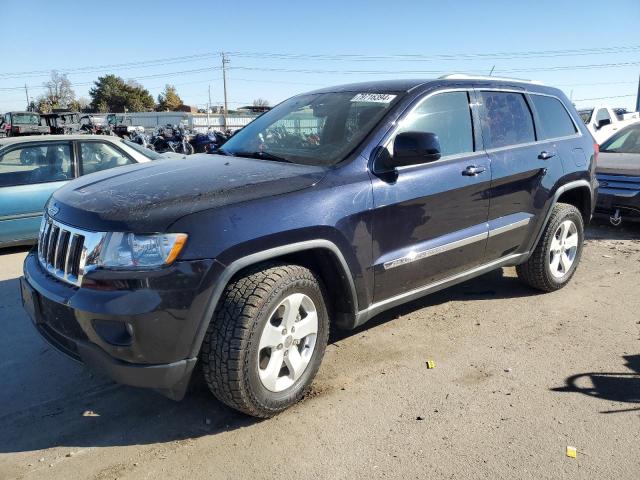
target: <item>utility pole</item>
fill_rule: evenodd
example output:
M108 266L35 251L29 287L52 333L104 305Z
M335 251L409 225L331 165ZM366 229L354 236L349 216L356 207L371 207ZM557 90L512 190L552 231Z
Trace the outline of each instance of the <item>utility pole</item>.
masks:
M208 95L207 114L207 130L208 132L211 126L210 118L211 102L211 87L209 83L208 88Z
M226 70L226 66L229 62L224 52L221 52L222 60L223 81L224 97L224 125L225 131L227 128L227 115L228 111L227 92Z
M640 77L639 75L638 86L638 90L636 102L636 111L639 112L640 112Z
M27 103L27 107L26 109L28 112L30 104L28 92L28 88L25 82L25 90Z

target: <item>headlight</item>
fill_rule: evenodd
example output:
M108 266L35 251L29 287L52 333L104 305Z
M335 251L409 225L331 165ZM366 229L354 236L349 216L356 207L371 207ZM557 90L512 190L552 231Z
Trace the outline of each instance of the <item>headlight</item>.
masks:
M156 267L171 264L176 258L186 243L187 235L182 233L178 233L143 235L130 233L110 232L105 235L102 247L94 262L95 266L109 268L135 268Z

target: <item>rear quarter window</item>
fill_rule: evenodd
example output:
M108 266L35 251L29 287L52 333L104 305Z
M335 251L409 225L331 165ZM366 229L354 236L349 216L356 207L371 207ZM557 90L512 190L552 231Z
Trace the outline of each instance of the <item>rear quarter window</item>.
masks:
M532 116L523 94L514 92L481 91L480 96L482 107L481 119L482 133L486 148L491 149L527 143L535 141L535 134Z
M556 98L547 96L532 94L531 98L541 124L539 127L539 135L541 139L547 139L556 138L574 135L577 131L575 125L560 100Z

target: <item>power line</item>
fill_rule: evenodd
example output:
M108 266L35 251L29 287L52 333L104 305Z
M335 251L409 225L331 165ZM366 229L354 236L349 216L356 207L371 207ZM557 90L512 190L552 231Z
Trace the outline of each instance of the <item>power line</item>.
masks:
M634 93L633 94L619 95L611 96L597 97L580 99L576 99L573 101L586 101L601 100L606 99L621 98L634 97L637 95Z
M56 69L20 72L6 73L0 73L0 79L5 79L44 76L48 76L54 70L62 74L93 73L106 70L117 69L144 68L148 67L161 66L187 62L198 61L213 57L215 54L210 53L206 54L202 54L177 57L170 57L162 59L114 64L81 67L65 69Z
M154 78L160 78L176 76L187 74L201 73L205 72L221 70L221 67L206 67L204 68L187 70L157 74L133 77L128 77L127 80L140 80ZM14 87L0 87L0 91L22 90L24 86ZM95 84L94 80L89 82L72 83L72 86L83 86ZM46 89L47 87L43 85L30 85L29 88L38 89Z
M434 54L430 55L420 54L367 55L363 54L302 54L270 52L249 52L239 51L227 52L227 54L242 58L250 58L292 60L349 61L438 61L485 59L499 59L540 58L629 53L640 52L640 45L629 45L627 46L603 47L595 48L533 51L476 53ZM177 63L205 60L214 57L216 53L202 53L175 57L168 57L143 61L87 66L63 69L54 69L64 74L93 73L113 69L130 69L169 65ZM50 75L51 69L16 72L8 72L0 73L0 79L7 79Z
M451 73L451 70L346 70L340 69L336 70L322 69L302 69L271 67L260 67L236 66L228 69L233 70L275 72L310 74L340 74L377 75L381 74L386 75L420 75L424 74L431 75L439 75ZM547 71L582 70L589 69L616 68L634 66L640 65L640 61L626 62L579 65L566 65L530 68L498 69L499 73L517 73ZM465 72L473 74L480 74L483 72Z
M523 51L517 52L464 53L446 54L399 54L377 55L353 54L301 54L277 52L266 52L232 51L227 54L245 58L261 58L287 60L337 61L378 61L382 60L399 61L437 61L442 60L447 61L451 60L496 59L541 58L557 57L628 53L640 51L640 45L629 45L627 46L605 47L578 49Z

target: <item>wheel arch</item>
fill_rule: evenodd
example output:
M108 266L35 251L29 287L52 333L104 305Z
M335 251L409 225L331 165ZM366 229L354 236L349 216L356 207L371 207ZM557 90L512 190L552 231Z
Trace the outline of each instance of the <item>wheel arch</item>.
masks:
M265 262L280 261L304 266L315 272L323 282L329 297L327 307L332 314L331 323L341 328L351 328L355 326L356 313L358 309L358 303L355 285L351 271L345 258L338 246L329 240L321 239L315 239L281 246L253 253L235 260L225 267L213 290L192 346L192 357L197 355L210 321L226 287L232 279L245 270Z
M582 179L572 181L560 186L556 191L550 203L547 211L545 215L545 219L536 235L535 239L529 252L531 254L536 248L549 221L554 206L560 202L572 204L580 211L585 225L590 221L592 213L592 209L594 202L591 184L586 180Z

